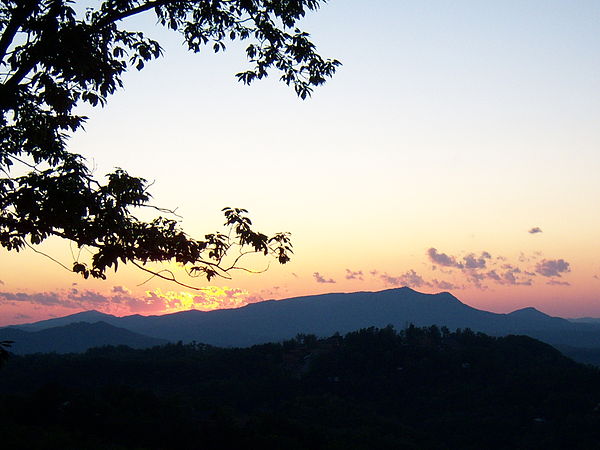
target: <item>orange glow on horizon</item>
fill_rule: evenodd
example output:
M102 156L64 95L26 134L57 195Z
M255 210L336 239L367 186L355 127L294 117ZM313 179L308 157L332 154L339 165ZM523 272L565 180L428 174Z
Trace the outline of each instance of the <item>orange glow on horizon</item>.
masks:
M229 309L242 307L259 299L251 296L249 292L243 289L216 286L202 287L198 292L174 291L163 291L159 289L152 291L146 291L146 300L149 305L158 300L163 302L164 308L161 313L170 313L191 310L210 311L220 309Z

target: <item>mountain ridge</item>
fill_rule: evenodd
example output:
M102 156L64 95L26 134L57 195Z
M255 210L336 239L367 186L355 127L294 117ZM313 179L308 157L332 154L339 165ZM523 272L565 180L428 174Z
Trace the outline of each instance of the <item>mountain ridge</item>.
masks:
M507 314L500 314L477 309L463 303L451 293L445 292L434 294L421 293L407 287L377 291L364 291L349 293L334 293L304 296L280 300L271 300L250 304L239 308L208 311L189 310L163 315L144 316L134 315L119 317L92 311L26 325L9 327L24 330L50 326L54 324L78 320L83 317L100 318L108 324L145 336L167 341L199 342L222 347L245 347L261 343L282 341L300 334L330 335L336 332L345 333L372 326L381 328L390 324L399 330L411 324L418 326L443 325L451 329L466 328L498 336L510 334L525 334L553 345L586 348L600 348L600 324L576 323L557 317L552 317L532 307L522 308Z
M112 315L95 310L86 310L62 317L58 317L34 322L16 325L10 325L7 327L34 330L41 330L47 328L66 325L70 323L79 322L84 322L93 323L90 321L100 321L105 318L116 317Z
M11 352L18 354L43 353L79 353L94 347L99 347L109 345L126 345L132 348L145 348L168 343L164 340L139 334L124 328L119 328L102 321L92 323L84 322L73 322L66 325L51 327L40 330L25 330L13 327L9 327L0 329L0 340L9 340L14 341L10 348Z

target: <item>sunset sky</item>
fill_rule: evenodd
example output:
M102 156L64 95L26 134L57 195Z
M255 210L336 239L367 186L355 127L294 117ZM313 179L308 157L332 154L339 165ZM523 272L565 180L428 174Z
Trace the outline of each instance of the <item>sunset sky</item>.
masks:
M93 309L116 314L158 314L191 308L206 309L241 306L249 302L321 293L387 289L406 285L423 292L448 291L470 306L502 313L530 305L555 316L600 316L600 1L463 1L333 0L300 23L311 34L322 55L343 61L336 76L303 102L276 75L246 88L233 75L247 67L242 45L231 45L224 54L186 52L179 35L154 27L152 13L129 22L161 41L166 56L125 77L125 88L109 99L107 107L84 111L90 117L85 130L71 137L71 150L85 154L100 176L118 166L153 181L154 204L176 209L188 234L199 237L221 228L223 206L246 207L258 229L265 232L291 231L295 253L291 263L254 275L239 273L231 280L188 279L174 264L183 281L205 289L194 291L148 277L141 271L126 267L104 281L85 280L31 250L17 254L0 249L0 325L27 322ZM39 248L70 267L77 252L67 243L56 239ZM266 269L269 260L258 258L247 261L254 270Z

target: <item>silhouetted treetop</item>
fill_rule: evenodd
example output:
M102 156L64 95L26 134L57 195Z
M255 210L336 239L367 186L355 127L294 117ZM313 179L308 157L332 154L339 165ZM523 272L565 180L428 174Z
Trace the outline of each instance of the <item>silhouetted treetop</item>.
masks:
M147 181L118 168L103 181L95 179L82 156L67 149L67 137L81 127L87 118L76 113L79 104L104 105L109 95L122 86L122 76L130 67L141 71L147 62L161 56L162 48L158 42L145 36L143 31L127 29L127 18L144 13L156 15L158 24L181 33L190 50L197 52L207 46L215 52L225 50L226 41L249 41L245 51L252 67L237 74L238 80L246 84L265 77L272 70L303 99L311 95L312 89L331 77L340 63L320 56L306 33L296 27L297 20L324 2L313 0L208 0L184 1L162 0L105 0L81 12L74 8L75 2L68 0L0 0L0 172L0 244L8 250L18 250L40 243L52 235L64 238L94 251L91 263L74 261L72 270L85 276L104 278L106 269L129 261L141 267L147 262L174 260L188 266L190 273L210 278L240 267L236 258L228 266L222 258L235 246L241 247L240 255L248 251L274 255L281 264L288 261L292 246L286 232L269 236L253 230L244 209L225 208L226 224L230 232L209 234L198 240L189 237L179 226L170 210L155 208L164 215L151 221L138 220L133 212L136 208L151 207ZM164 278L174 278L170 273L159 273Z

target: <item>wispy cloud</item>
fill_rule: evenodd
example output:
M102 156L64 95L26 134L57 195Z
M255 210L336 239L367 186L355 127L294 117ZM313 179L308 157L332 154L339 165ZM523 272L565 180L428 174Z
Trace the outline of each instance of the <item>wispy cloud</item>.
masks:
M443 272L456 271L460 272L465 279L470 285L479 289L488 289L490 283L508 286L533 286L535 275L540 274L550 277L555 277L569 270L569 265L563 260L544 260L539 263L540 253L530 255L520 252L516 265L511 264L506 256L498 255L493 257L489 252L484 251L480 253L470 252L461 257L441 252L432 247L426 252L429 259L434 265L432 270L438 269ZM531 267L538 261L537 266Z
M314 278L317 283L328 283L332 284L337 282L334 279L330 278L328 279L324 277L318 272L314 272L313 275Z
M539 274L546 277L561 277L561 274L566 273L571 271L569 263L562 259L550 260L544 259L536 264L535 271Z
M556 280L550 280L545 284L549 285L562 286L570 286L571 284L569 282Z
M13 317L14 320L21 320L30 319L33 317L31 316L26 314L20 313L16 314Z
M520 252L512 257L508 257L504 255L493 255L487 251L465 251L457 255L441 251L434 247L430 247L426 252L427 259L432 263L431 270L432 276L423 275L412 269L399 275L374 270L369 273L376 276L388 286L408 286L416 288L433 288L443 290L453 290L471 288L485 290L492 289L494 285L527 287L532 286L543 277L550 279L559 278L564 274L571 271L571 265L563 259L543 259L543 254L539 252L529 253ZM560 282L553 280L550 284L568 286L568 282ZM600 279L600 275L595 278Z
M111 292L117 294L131 294L131 291L127 288L126 287L117 285L118 286L113 286Z
M274 286L270 288L261 289L260 291L261 295L268 297L280 296L280 286Z
M452 267L458 269L482 269L486 267L487 263L492 257L490 253L484 250L478 257L475 253L470 253L463 257L461 262L457 257L445 253L441 253L434 247L428 249L427 254L430 260L435 264L445 267Z
M491 280L495 281L499 283L502 283L502 277L495 271L497 270L491 270L486 273L487 278Z
M162 304L165 310L185 310L194 309L208 311L219 309L228 309L241 307L251 303L261 301L263 297L255 296L250 296L246 290L235 288L221 287L211 286L198 293L194 293L183 291L169 291L163 292L159 290L151 291L146 292L146 297L141 300L150 308ZM138 304L137 308L144 307L144 304Z
M191 309L210 310L241 307L256 301L262 301L261 297L252 296L245 290L234 288L210 286L196 292L156 291L148 291L140 295L134 295L125 286L114 286L109 294L105 294L91 290L81 291L75 288L63 291L30 293L18 292L0 292L0 304L7 303L13 304L26 303L36 306L84 310L93 309L120 314L137 313L157 313Z
M448 267L453 267L462 269L463 265L457 261L455 257L447 255L448 254L438 252L437 249L432 247L428 249L427 253L429 257L432 262L441 266Z
M357 271L353 271L349 269L345 269L346 273L345 278L349 280L357 280L362 281L364 280L363 275L363 271L361 270Z
M533 234L542 233L542 229L539 227L534 227L529 230L528 229L528 233Z
M483 283L487 279L486 274L477 270L479 269L470 269L464 268L463 273L467 280L467 281L471 282L473 286L479 289L484 290L489 287Z
M0 292L0 300L16 303L24 302L44 306L58 306L68 308L80 308L83 306L94 307L106 305L111 302L108 298L94 291L87 290L80 293L77 289L71 289L66 292L40 292L36 293L12 292Z
M519 268L508 264L504 264L501 269L496 270L492 270L486 273L486 277L502 285L510 285L515 286L519 285L524 286L530 286L533 284L533 280L527 277L529 273L524 272Z
M461 286L456 285L450 282L443 280L432 279L432 284L435 288L445 290L456 290L461 289Z
M432 284L424 280L422 276L421 276L411 269L405 273L398 276L391 276L386 273L379 276L387 285L398 286L407 286L416 288L421 287L428 286L431 288Z
M486 260L491 259L491 255L487 252L483 251L480 256L476 256L473 252L464 257L464 268L469 269L482 269L486 268Z

